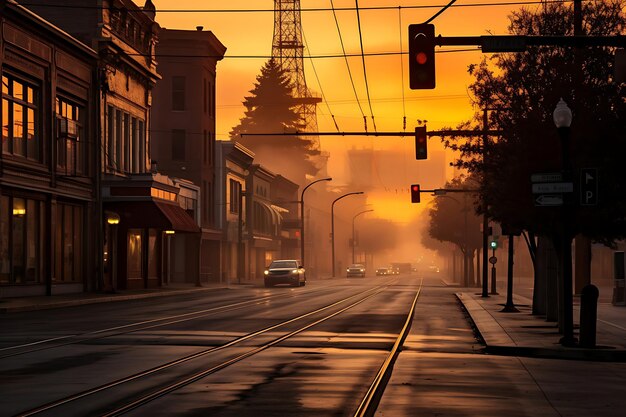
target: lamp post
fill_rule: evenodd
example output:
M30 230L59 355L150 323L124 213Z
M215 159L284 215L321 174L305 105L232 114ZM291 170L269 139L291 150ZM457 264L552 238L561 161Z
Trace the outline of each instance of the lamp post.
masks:
M356 244L355 235L355 220L358 216L368 212L372 212L375 210L371 209L368 209L370 210L365 210L360 212L353 216L352 223L352 262L354 265L355 261L355 248Z
M560 271L559 275L560 281L560 290L561 330L563 335L559 343L565 346L571 346L576 344L576 340L573 334L573 310L572 287L572 261L571 246L573 238L573 234L571 228L571 211L567 204L567 199L565 199L562 209L562 215L560 235L558 240ZM553 120L558 131L561 144L562 166L562 171L563 181L571 181L572 177L572 173L571 162L569 154L569 142L570 128L572 120L572 111L561 97L553 113Z
M335 254L335 244L334 221L334 207L337 202L342 199L351 195L364 194L364 192L361 191L357 192L353 192L345 194L337 198L332 202L331 207L331 241L332 263L332 275L333 279L336 275Z
M306 190L313 185L319 182L326 181L330 181L333 179L330 177L324 178L316 180L307 185L302 191L300 201L300 207L301 211L300 216L301 221L300 228L301 252L301 264L305 267L305 241L304 234L305 230L304 223L304 212L305 214L304 205L304 195Z

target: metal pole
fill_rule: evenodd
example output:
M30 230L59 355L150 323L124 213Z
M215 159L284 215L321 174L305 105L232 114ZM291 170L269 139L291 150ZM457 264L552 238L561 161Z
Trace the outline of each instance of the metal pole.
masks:
M489 220L485 211L483 218L483 232L482 253L483 257L482 262L482 292L481 297L489 297L488 290L488 256ZM486 155L486 151L488 138L487 134L483 134L483 164L485 163ZM488 124L488 114L485 108L483 115L483 130L486 132ZM486 210L486 207L482 208Z
M352 195L363 194L361 190L360 192L353 192L345 194L339 197L332 202L331 207L331 241L332 263L332 275L333 279L336 275L335 256L335 244L334 221L334 207L337 202L342 199L348 196Z
M360 212L353 216L352 223L352 264L356 264L355 257L355 248L356 244L355 235L355 219L360 215L365 213L375 211L372 209L368 210L365 210Z
M302 191L300 201L300 224L301 256L301 264L305 267L305 242L304 235L305 231L304 222L304 212L305 214L304 205L304 194L307 189L311 186L318 182L325 181L330 181L333 179L330 177L327 178L319 179L308 184Z
M491 293L492 295L496 295L498 294L496 290L496 262L492 263L491 276ZM492 251L492 255L495 259L495 249L493 249Z
M520 312L515 306L513 300L513 275L514 253L514 237L511 233L508 237L508 255L507 278L507 298L505 306L502 311L505 312Z
M241 277L243 273L244 265L243 232L243 199L244 191L240 190L238 198L239 211L238 214L238 233L237 256L237 280L238 284L241 284Z
M571 247L573 239L570 221L571 211L566 203L561 207L563 212L560 251L561 269L560 273L562 277L562 293L561 297L562 301L562 326L563 336L560 341L561 345L568 346L575 345L577 341L573 333L573 309L572 266L572 255ZM563 180L567 181L571 180L571 161L569 155L569 141L570 127L559 127L558 130L561 144L563 171Z

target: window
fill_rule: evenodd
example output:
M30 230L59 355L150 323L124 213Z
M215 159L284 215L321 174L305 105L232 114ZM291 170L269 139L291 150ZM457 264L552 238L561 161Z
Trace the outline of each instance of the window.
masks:
M209 142L209 137L207 131L208 130L204 130L203 141L203 147L204 153L203 151L204 159L204 163L207 164L209 159L209 150L208 150L210 145Z
M240 182L230 179L229 182L229 208L231 213L239 213L240 205L240 197L242 186Z
M214 220L215 209L214 204L214 186L213 182L209 182L208 185L208 193L206 201L207 203L208 219L209 225L212 225Z
M106 159L108 168L115 171L130 173L140 173L145 172L145 166L147 147L146 141L145 122L142 120L112 106L108 106L107 121L107 155Z
M42 142L39 137L38 120L40 113L38 106L39 91L35 85L21 80L9 74L2 74L2 152L40 162L42 153L41 146Z
M144 232L142 229L129 229L128 234L128 249L127 253L128 277L129 280L136 279L143 279L142 256L142 240Z
M179 76L173 76L172 79L172 111L185 111L185 77Z
M208 99L207 80L205 79L203 79L203 84L204 90L203 88L204 96L203 104L204 106L204 113L207 113L208 111Z
M56 209L56 225L55 248L55 272L53 280L56 282L82 282L82 273L83 217L83 211L82 207L69 204L58 203Z
M4 195L0 197L0 284L27 284L43 282L43 273L45 262L44 240L43 236L45 229L45 214L44 205L41 201Z
M177 161L181 161L185 160L185 147L186 131L181 129L172 129L172 159Z
M215 145L215 133L213 132L209 132L208 141L208 162L211 166L213 163L213 156Z
M67 175L78 175L85 174L86 142L84 136L84 107L65 99L61 97L56 97L56 108L58 132L57 145L57 170Z
M158 278L159 274L158 269L159 263L158 248L157 243L158 231L155 229L148 229L148 246L147 250L148 260L148 278Z

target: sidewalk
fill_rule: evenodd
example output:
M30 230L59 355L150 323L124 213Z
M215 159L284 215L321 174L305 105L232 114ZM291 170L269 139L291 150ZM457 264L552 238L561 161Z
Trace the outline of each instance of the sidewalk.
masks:
M547 322L543 317L531 315L531 299L515 295L513 301L519 312L502 312L507 297L501 295L495 295L485 298L474 292L461 292L455 294L464 307L485 345L485 353L504 355L585 360L596 361L626 362L626 307L614 306L608 303L599 303L596 339L597 348L562 347L559 343L560 336L556 322ZM579 314L578 305L574 305L575 336L578 337L578 326Z
M0 314L50 309L100 303L133 300L138 299L167 296L189 294L203 291L229 288L229 284L213 283L204 283L201 287L197 287L193 284L179 283L173 283L166 287L151 289L125 290L113 293L80 293L46 296L17 297L13 298L0 298ZM240 284L232 283L230 285L235 286Z

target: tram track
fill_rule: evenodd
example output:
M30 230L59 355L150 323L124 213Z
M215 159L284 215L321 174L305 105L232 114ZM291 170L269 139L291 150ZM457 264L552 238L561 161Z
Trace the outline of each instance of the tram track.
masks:
M202 319L217 314L234 311L252 306L263 304L271 300L285 298L285 294L279 293L234 303L191 312L147 320L81 333L40 340L28 343L0 348L0 360L26 354L87 342L138 332L194 320ZM326 291L328 289L303 292L295 292L289 295L290 298Z
M250 339L266 334L279 328L327 311L336 308L340 309L329 312L324 316L313 321L302 325L295 330L287 331L283 334L244 352L200 371L177 376L174 381L153 389L146 394L142 394L115 409L97 413L98 415L115 416L124 414L131 410L142 406L207 376L261 352L314 326L330 319L360 304L381 293L396 282L391 282L343 298L332 303L265 328L252 332L221 345L202 350L134 374L93 388L82 391L17 414L24 417L50 412L55 413L50 415L59 415L56 410L62 411L62 407L77 403L81 400L99 393L105 396L107 391L132 382L143 381L157 373L232 347Z

